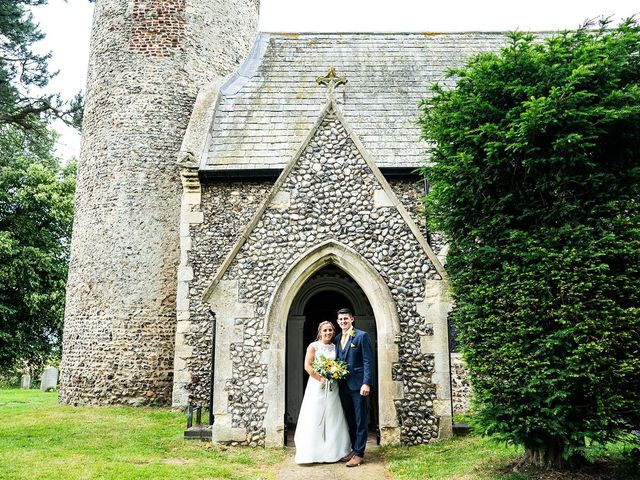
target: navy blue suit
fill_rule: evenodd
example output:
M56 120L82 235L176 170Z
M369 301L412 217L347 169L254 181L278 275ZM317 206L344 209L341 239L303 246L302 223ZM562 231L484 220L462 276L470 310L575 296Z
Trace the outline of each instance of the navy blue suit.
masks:
M354 454L360 457L364 456L368 432L368 398L361 395L360 390L363 384L373 385L373 370L374 366L371 340L366 332L355 329L355 335L347 340L344 351L341 347L342 331L337 335L334 341L337 349L337 357L346 362L350 373L346 379L340 382L339 394L348 425Z

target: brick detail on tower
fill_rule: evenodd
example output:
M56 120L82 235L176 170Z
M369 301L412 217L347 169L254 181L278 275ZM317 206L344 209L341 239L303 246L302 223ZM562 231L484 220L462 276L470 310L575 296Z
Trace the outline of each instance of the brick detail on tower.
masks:
M149 57L162 57L171 54L174 50L183 46L185 33L185 0L133 0L133 7L129 47L131 51L139 53Z

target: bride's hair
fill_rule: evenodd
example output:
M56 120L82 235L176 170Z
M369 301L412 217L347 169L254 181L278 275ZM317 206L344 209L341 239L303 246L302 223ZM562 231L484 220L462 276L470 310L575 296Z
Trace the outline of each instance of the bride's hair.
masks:
M332 329L335 335L335 328L332 322L330 321L324 321L319 324L317 332L316 341L320 340L321 338L321 331L323 327L323 326L327 325L331 326Z

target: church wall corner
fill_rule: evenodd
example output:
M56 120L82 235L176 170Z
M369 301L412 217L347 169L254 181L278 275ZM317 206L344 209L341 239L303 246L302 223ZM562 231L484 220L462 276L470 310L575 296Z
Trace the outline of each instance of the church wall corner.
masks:
M213 305L202 301L203 294L239 234L249 221L259 201L265 196L272 183L268 181L231 181L227 182L199 182L200 191L196 196L184 191L180 229L182 250L180 256L179 281L183 284L178 299L176 346L176 374L174 378L173 403L175 407L184 407L191 403L206 403L209 395L211 364L211 320L210 310L216 313L218 322L224 322L224 312ZM188 351L188 356L179 358L180 351ZM249 316L246 310L239 314L239 318Z

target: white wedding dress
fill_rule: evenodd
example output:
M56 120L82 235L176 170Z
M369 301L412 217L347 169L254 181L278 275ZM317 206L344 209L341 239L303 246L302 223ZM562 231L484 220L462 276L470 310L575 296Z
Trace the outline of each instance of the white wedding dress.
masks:
M308 381L300 411L294 438L296 450L295 462L299 464L314 463L335 463L351 451L351 444L347 424L340 401L337 382L332 382L332 388L328 390L328 385L322 388L322 383L310 377ZM325 344L318 341L311 344L315 349L315 360L321 357L336 359L336 349L334 344Z

